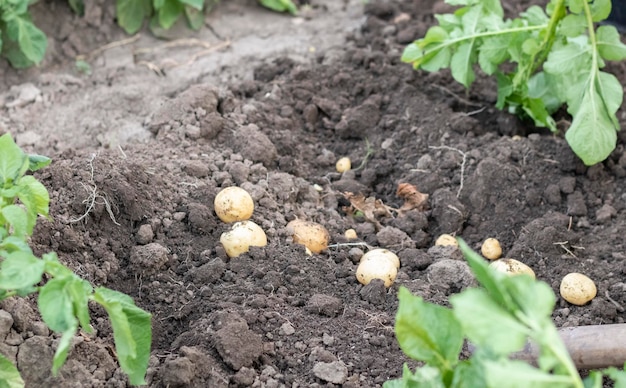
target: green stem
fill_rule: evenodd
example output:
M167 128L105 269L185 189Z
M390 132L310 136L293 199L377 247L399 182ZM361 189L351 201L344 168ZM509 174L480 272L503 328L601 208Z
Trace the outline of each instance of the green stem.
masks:
M554 7L554 11L550 19L542 44L542 50L539 51L539 56L534 59L534 63L530 74L534 74L539 67L542 66L551 50L556 39L556 30L560 22L567 14L565 4L565 0L558 0Z

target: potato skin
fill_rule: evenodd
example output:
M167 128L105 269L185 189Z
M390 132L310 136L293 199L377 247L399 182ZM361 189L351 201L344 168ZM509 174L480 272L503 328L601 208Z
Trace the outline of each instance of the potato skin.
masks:
M436 246L458 246L458 243L455 237L449 234L441 234L437 239L435 243Z
M487 238L481 246L481 253L486 259L493 260L499 259L502 255L502 249L500 244L498 240L494 238Z
M231 259L249 251L250 246L256 246L261 247L267 245L267 238L265 233L261 227L252 221L243 221L234 223L230 231L223 233L220 238L220 242L223 246L227 254Z
M298 244L303 245L309 249L313 253L317 254L326 249L327 249L330 238L328 230L322 225L314 222L297 219L287 223L287 231L292 237L294 242Z
M569 303L580 306L584 305L593 299L597 294L597 289L595 283L590 278L583 274L579 273L569 273L562 279L559 290L562 297Z
M360 262L367 260L387 260L391 261L396 268L400 268L400 261L397 255L387 249L377 248L370 251L366 253L361 257Z
M215 214L225 223L230 223L240 221L244 221L250 219L254 210L254 203L252 198L249 193L240 187L232 186L233 187L228 187L220 191L215 198L214 203Z
M350 170L351 168L351 162L350 158L346 157L341 157L336 163L336 168L337 172L342 173Z
M508 258L504 258L497 260L493 261L489 266L497 271L505 273L509 275L515 275L526 274L532 277L532 278L536 278L534 271L527 265L517 260Z
M366 285L370 283L373 279L382 279L386 288L390 287L394 282L397 275L397 268L392 260L385 259L380 257L377 259L362 260L357 267L356 276L357 279L361 284Z

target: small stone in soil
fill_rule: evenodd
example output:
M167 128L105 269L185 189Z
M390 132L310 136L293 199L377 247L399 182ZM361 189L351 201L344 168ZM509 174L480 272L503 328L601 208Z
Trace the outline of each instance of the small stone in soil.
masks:
M315 376L325 381L335 384L342 384L346 381L348 374L348 370L344 363L340 361L337 361L329 363L319 362L315 364L313 368L313 372Z

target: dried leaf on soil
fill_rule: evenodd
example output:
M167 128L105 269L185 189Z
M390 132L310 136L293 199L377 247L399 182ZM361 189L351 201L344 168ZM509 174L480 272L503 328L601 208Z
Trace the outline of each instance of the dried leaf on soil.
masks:
M405 212L416 209L417 210L424 210L427 208L427 204L429 196L418 191L416 187L408 183L400 183L397 190L396 195L404 200L404 204L397 210L399 215L402 216Z
M392 213L395 209L386 205L379 199L372 196L367 198L361 194L354 194L350 192L347 192L342 195L350 202L350 206L342 208L348 215L353 215L359 210L367 220L375 224L378 229L382 226L378 220L381 218L393 217Z

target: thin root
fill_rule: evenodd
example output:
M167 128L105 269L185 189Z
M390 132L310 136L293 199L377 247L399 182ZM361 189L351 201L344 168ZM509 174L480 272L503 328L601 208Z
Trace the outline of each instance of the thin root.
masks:
M104 205L106 210L114 224L121 225L116 220L109 202L104 193L100 193L97 186L94 181L94 169L93 162L97 155L93 154L89 161L90 175L89 186L81 182L81 184L85 190L89 193L89 196L82 202L86 204L86 210L79 218L70 219L71 223L79 222L87 217L96 205Z

